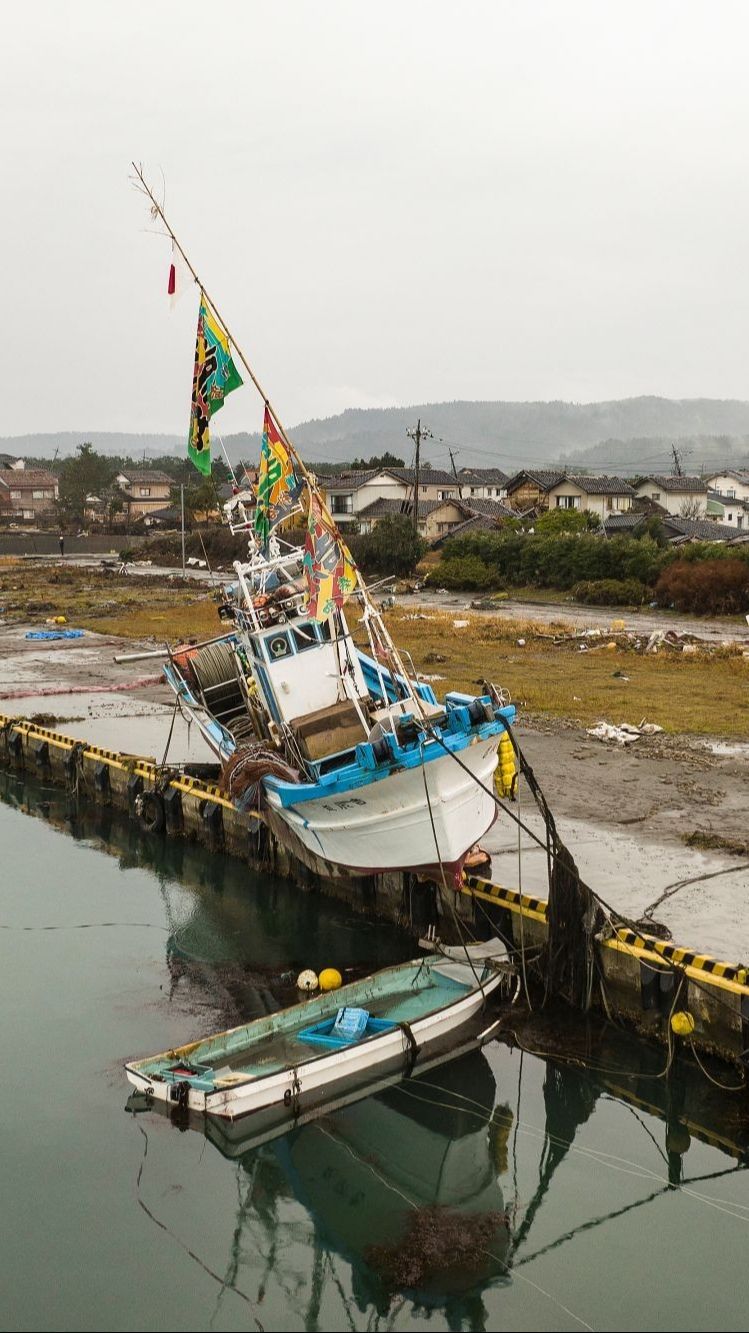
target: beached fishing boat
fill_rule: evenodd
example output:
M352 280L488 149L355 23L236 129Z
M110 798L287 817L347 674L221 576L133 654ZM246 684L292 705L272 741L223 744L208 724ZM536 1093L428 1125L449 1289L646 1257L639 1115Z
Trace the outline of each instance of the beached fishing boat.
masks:
M496 818L495 772L507 788L513 773L512 745L507 729L516 712L506 696L487 682L479 696L450 691L440 702L429 683L408 668L311 475L294 448L250 366L201 285L188 454L202 474L210 475L210 418L241 381L235 355L264 398L263 440L254 506L238 483L225 515L232 531L247 538L247 559L236 562L219 611L226 631L203 644L181 644L165 652L165 675L185 714L195 723L223 767L223 788L244 808L262 808L275 836L314 870L327 876L341 869L367 874L404 870L457 884L466 858ZM136 167L137 179L191 269L158 204ZM284 541L290 523L304 526L304 541Z
M175 1107L232 1121L269 1110L295 1115L346 1087L403 1067L409 1070L420 1056L458 1042L491 995L500 987L508 971L495 956L472 956L469 950L462 961L438 953L391 968L228 1031L125 1065L127 1077L138 1092Z
M374 641L369 654L355 644L343 609L336 606L322 622L309 613L309 600L301 578L302 552L287 547L286 553L266 556L258 549L249 563L234 565L237 578L223 612L235 622L232 632L202 647L178 646L163 667L170 686L224 766L226 791L246 807L253 804L266 811L276 834L293 849L300 843L325 872L332 864L366 874L400 869L457 879L467 854L493 823L497 809L493 788L499 745L515 709L488 693L478 698L451 691L439 702L430 684L381 660L393 657L378 614L360 588L361 621Z

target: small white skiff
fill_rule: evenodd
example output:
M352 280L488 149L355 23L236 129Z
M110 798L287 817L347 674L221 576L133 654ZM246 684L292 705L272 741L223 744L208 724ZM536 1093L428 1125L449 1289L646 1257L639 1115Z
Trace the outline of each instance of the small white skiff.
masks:
M437 954L388 968L366 978L239 1027L125 1066L127 1077L138 1091L170 1105L232 1121L273 1107L294 1114L314 1100L325 1099L344 1086L383 1073L401 1063L407 1071L421 1053L452 1043L501 984L506 971L496 957L462 961Z

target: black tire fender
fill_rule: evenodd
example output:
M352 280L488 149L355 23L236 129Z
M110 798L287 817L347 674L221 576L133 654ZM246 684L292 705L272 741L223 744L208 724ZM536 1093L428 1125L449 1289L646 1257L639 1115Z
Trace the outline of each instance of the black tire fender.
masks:
M163 799L160 794L154 791L149 791L144 793L138 798L139 806L138 814L141 827L145 833L158 833L163 832L165 825L165 811Z

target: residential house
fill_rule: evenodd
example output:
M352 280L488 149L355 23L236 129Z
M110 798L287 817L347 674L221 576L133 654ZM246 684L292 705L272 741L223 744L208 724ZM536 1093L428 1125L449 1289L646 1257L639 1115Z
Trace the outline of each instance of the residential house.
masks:
M507 500L514 510L524 512L532 508L544 510L549 509L549 494L556 485L565 479L565 474L559 470L532 470L522 469L506 481L506 494Z
M480 515L487 519L487 526L495 528L501 518L515 516L511 509L497 501L475 500L470 503L452 497L441 500L423 500L419 501L417 527L419 533L431 544L445 537L455 529L464 525L467 521ZM413 514L413 503L410 498L406 500L380 499L374 501L359 513L359 528L362 533L370 533L387 514Z
M428 541L448 531L453 527L463 522L470 512L461 502L455 499L446 500L420 500L418 507L417 531ZM363 534L370 533L386 516L397 515L405 515L411 519L413 515L413 501L409 496L402 499L386 498L376 499L358 513L359 531Z
M362 513L378 500L398 501L397 509L392 508L387 512L399 512L407 510L413 502L415 473L413 469L395 467L344 472L335 476L320 476L318 482L335 521L342 529L360 521ZM426 467L419 472L419 503L439 501L456 496L459 488L453 476L449 473Z
M667 514L697 519L706 517L707 511L707 497L708 487L705 479L697 476L677 475L653 475L639 479L635 484L637 498L651 501Z
M503 499L507 493L508 475L496 468L472 468L464 467L458 471L458 479L460 486L460 498L470 501L472 499Z
M143 518L145 528L176 529L181 528L181 508L176 506L166 506L161 508L152 510Z
M443 470L424 467L419 472L418 498L420 502L427 501L438 501L459 497L460 487L453 474ZM413 490L416 478L414 468L394 467L385 469L404 485L410 498L413 498Z
M636 493L631 485L619 477L601 476L566 475L548 490L548 508L593 512L602 522L612 514L626 514L631 508Z
M639 510L632 509L626 513L612 513L604 518L603 530L606 537L619 536L629 536L633 534L636 528L645 523L649 515Z
M173 480L167 473L137 468L121 472L115 478L116 483L121 489L127 515L130 519L137 519L168 505L171 490L174 484Z
M27 522L36 522L44 516L51 514L58 496L58 481L55 475L43 469L28 469L24 467L0 469L0 516L6 520L19 520Z
M728 542L736 537L736 529L711 519L694 519L671 515L665 515L662 521L665 532L671 544L677 545L689 542Z
M487 514L475 513L463 521L442 534L433 539L431 544L433 548L440 548L445 542L454 537L458 537L476 532L497 532L498 523Z
M713 512L719 521L739 529L749 530L749 469L738 469L710 475L706 480L709 488L708 513Z

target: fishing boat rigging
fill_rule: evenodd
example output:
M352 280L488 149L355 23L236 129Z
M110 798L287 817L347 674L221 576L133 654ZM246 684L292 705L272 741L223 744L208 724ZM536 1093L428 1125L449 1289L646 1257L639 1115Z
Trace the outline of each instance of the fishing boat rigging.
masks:
M301 460L267 394L186 256L140 169L133 163L136 180L199 288L200 299L188 454L202 474L210 475L210 417L242 382L234 356L248 374L264 403L263 441L254 514L245 500L228 502L226 518L233 534L247 538L247 557L234 563L234 577L218 610L226 632L203 646L184 644L170 649L163 664L167 682L222 764L224 788L242 807L261 806L275 836L320 874L341 868L367 875L405 870L458 883L466 856L493 823L497 807L490 790L500 744L516 711L493 690L477 697L452 690L439 701L430 684L408 669L328 509L315 479ZM306 528L304 543L285 541L289 522L301 516ZM350 620L352 610L360 628L357 644Z

